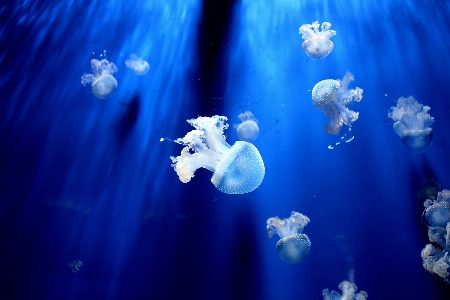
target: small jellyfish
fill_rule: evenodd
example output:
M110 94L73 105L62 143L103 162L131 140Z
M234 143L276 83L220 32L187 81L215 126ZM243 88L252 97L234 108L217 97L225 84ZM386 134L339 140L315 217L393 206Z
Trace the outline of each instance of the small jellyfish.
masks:
M71 269L73 273L75 273L80 270L81 266L83 265L82 261L78 260L79 261L74 260L73 262L69 262L68 264Z
M197 129L187 132L185 137L173 141L186 146L181 152L180 156L170 158L173 162L172 166L183 183L189 182L197 169L202 167L214 172L211 181L221 192L228 194L241 194L248 193L256 189L261 183L265 174L265 169L263 161L259 152L253 144L247 142L237 141L232 147L225 141L224 130L228 128L227 119L225 116L216 116L210 117L200 117L186 121Z
M115 64L105 59L103 59L100 61L96 59L92 59L91 62L92 74L84 74L81 78L81 83L86 86L88 84L92 83L92 92L94 96L100 99L106 99L112 96L116 89L118 84L116 79L111 75L114 73L118 71L118 70Z
M238 138L243 141L251 142L255 140L257 137L259 133L258 121L250 111L247 111L238 115L238 118L243 122L238 125L235 125L237 132Z
M311 243L307 235L301 233L303 229L310 221L308 217L300 213L293 211L290 217L283 220L279 219L278 216L267 219L267 228L269 239L275 234L278 234L280 238L276 245L277 253L282 260L289 264L298 264L305 260L309 254L311 246Z
M339 284L339 288L342 292L342 295L335 291L334 290L330 292L326 289L323 290L322 293L324 300L362 300L367 299L368 295L365 291L359 291L361 292L354 294L357 290L357 288L356 284L348 281L344 281Z
M408 98L400 97L397 102L397 106L389 108L392 110L388 113L388 117L395 121L396 121L393 125L394 130L401 138L402 143L406 146L407 149L414 153L421 153L428 149L433 139L433 134L431 126L435 119L429 115L430 106L425 106L419 103L410 95Z
M354 81L354 77L351 73L347 71L346 74L342 80L335 80L331 79L323 80L315 85L312 91L312 101L314 105L322 110L329 119L328 123L324 127L325 133L332 134L338 134L341 128L344 124L351 127L352 123L358 119L359 113L348 109L348 106L356 102L360 102L363 97L363 89L359 88L349 90L348 86L350 82Z
M321 59L327 56L334 48L334 44L328 39L335 35L336 35L336 31L328 29L331 27L331 23L327 22L323 22L321 26L321 30L319 33L319 24L316 20L313 24L306 24L302 25L299 29L299 34L302 34L302 38L306 40L302 43L302 47L306 54L312 58L317 59Z
M150 66L148 62L143 60L142 58L138 58L136 54L131 54L129 58L125 62L126 67L130 68L131 69L138 75L143 75L147 74L150 68Z

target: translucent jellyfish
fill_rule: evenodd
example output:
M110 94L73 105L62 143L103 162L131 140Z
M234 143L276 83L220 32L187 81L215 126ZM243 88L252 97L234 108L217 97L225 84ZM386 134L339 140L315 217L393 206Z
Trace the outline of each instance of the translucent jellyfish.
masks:
M241 140L245 141L250 142L254 141L257 137L259 133L258 121L250 111L247 111L238 115L238 118L243 122L238 125L235 125L237 132L238 138Z
M416 101L411 95L408 98L400 97L397 102L397 106L389 108L392 110L388 113L388 117L396 121L393 126L394 130L401 138L402 143L406 146L407 149L415 153L421 153L428 149L431 143L433 136L431 125L434 121L434 118L429 115L430 106L424 106Z
M92 92L94 96L100 99L106 99L112 96L116 89L118 84L116 79L111 75L113 74L118 71L118 70L115 64L105 59L100 61L96 59L91 59L91 66L93 74L84 74L81 78L81 83L86 86L88 84L92 83Z
M302 43L302 47L306 54L312 58L317 59L321 59L327 56L334 48L334 44L328 39L335 35L336 35L336 31L328 29L332 26L329 22L323 22L321 26L321 30L319 33L319 24L316 20L313 24L306 24L302 25L299 29L299 34L302 34L302 38L306 40Z
M75 273L80 270L81 266L83 265L82 261L78 260L79 261L74 260L73 262L69 262L68 264L71 269L73 273Z
M450 278L449 274L450 260L448 254L450 250L450 191L445 189L439 192L436 200L429 199L424 202L425 210L422 216L425 220L424 221L428 226L428 235L430 242L436 244L427 244L421 253L424 268L433 274L437 274L439 276L448 284L450 284Z
M342 292L342 296L337 292L333 290L333 291L329 292L328 289L324 289L322 293L324 298L324 300L362 300L367 299L368 295L365 291L359 291L361 292L354 294L357 290L357 288L356 284L348 281L344 281L339 284L339 288Z
M359 113L348 109L349 106L356 102L360 102L363 97L363 89L359 88L347 90L350 82L354 81L354 77L351 73L347 71L346 74L342 80L337 80L329 79L321 81L315 85L312 91L312 101L314 105L322 110L329 119L328 123L324 127L324 131L329 134L338 134L341 128L344 124L351 127L352 123L358 119Z
M180 156L174 157L170 157L173 163L172 166L183 183L189 182L198 168L205 168L213 172L211 182L222 192L228 194L242 194L250 192L256 189L261 183L265 174L265 169L263 161L259 152L255 146L248 142L238 141L231 147L225 140L224 130L228 128L227 117L217 115L212 117L200 117L186 121L197 129L187 132L185 137L173 141L186 146L182 151Z
M297 212L293 211L290 217L282 220L277 217L267 219L267 228L269 239L275 234L278 234L280 238L276 245L277 253L282 260L289 264L298 264L305 260L309 254L311 246L311 243L307 235L301 233L303 229L310 221L308 217Z
M147 74L150 68L150 66L148 62L143 60L142 58L138 58L136 54L131 54L129 58L125 62L126 67L130 68L131 69L138 75L143 75Z

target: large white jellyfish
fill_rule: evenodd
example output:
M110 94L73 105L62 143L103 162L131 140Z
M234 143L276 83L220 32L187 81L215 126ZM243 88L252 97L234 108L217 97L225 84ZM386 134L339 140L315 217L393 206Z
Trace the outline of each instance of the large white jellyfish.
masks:
M118 84L116 79L111 75L118 71L117 67L114 63L104 59L100 61L96 59L92 59L91 64L92 74L84 74L81 78L81 83L85 86L88 84L92 83L92 92L94 96L100 99L106 99L112 96L116 89Z
M317 59L321 59L327 56L334 48L334 44L328 39L335 35L336 35L336 31L328 29L331 27L331 23L327 22L323 22L321 27L321 31L319 33L319 24L316 20L313 24L306 24L302 25L299 29L299 34L302 34L302 38L306 40L302 43L302 47L306 54L312 58Z
M449 271L450 263L449 255L450 249L450 191L445 189L439 192L436 200L429 199L424 202L425 209L422 216L423 220L428 226L428 235L430 242L435 244L427 244L421 253L424 268L433 274L437 274L439 276L448 284L450 284L450 275Z
M388 113L388 117L395 121L396 121L393 126L394 130L401 138L402 143L406 146L407 149L415 153L421 153L428 149L431 143L433 136L431 125L434 121L434 118L429 115L430 106L425 106L419 103L410 95L408 98L400 97L397 102L397 106L389 108L392 110Z
M138 58L136 54L131 54L129 58L125 62L126 67L127 67L134 71L137 75L142 75L140 76L147 74L150 68L150 66L148 62L143 60L142 58Z
M324 298L324 300L363 300L367 299L368 295L365 291L359 291L361 292L354 294L357 290L357 288L356 284L348 281L344 281L339 284L339 288L342 292L342 296L337 292L333 290L333 291L329 292L328 289L324 289L322 293Z
M314 105L322 110L329 119L328 123L324 127L324 131L329 134L338 134L341 128L344 124L351 127L352 123L358 119L359 113L348 109L349 106L356 102L360 102L363 97L363 89L358 87L355 89L347 89L350 82L354 81L354 77L351 73L347 71L346 74L342 80L337 80L329 79L321 81L315 85L312 91L312 101Z
M227 117L217 115L212 117L200 117L186 121L197 129L187 132L185 137L175 140L175 142L186 146L182 151L180 156L174 157L170 157L173 163L172 165L183 183L189 182L198 168L205 168L214 172L211 181L221 192L228 194L242 194L250 192L256 189L261 183L265 174L265 169L263 161L259 152L253 144L247 142L237 141L232 147L225 141L224 130L228 128Z
M238 118L243 122L236 126L237 134L239 139L245 141L250 142L254 141L257 137L259 133L258 121L250 111L246 111L246 112L240 114L239 113Z
M289 264L298 264L305 260L309 254L311 246L311 243L307 235L301 233L303 229L310 221L308 217L300 213L293 211L290 217L282 220L278 218L278 216L267 219L267 228L269 239L275 234L278 234L280 238L276 245L276 249L279 256L282 260Z

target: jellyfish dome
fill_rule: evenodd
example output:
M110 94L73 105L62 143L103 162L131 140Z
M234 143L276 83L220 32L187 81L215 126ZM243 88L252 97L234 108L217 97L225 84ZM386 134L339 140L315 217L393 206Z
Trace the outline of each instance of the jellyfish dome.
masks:
M307 235L301 233L303 229L310 221L308 217L297 212L293 211L290 217L283 220L279 219L278 216L267 219L267 228L269 239L275 234L278 234L280 238L276 245L276 249L279 256L283 261L289 264L298 264L305 260L309 254L311 246L311 243Z
M142 58L138 58L136 54L131 54L129 58L125 62L126 67L127 67L134 71L136 74L141 76L147 74L150 68L150 66L148 62L143 60Z
M186 146L182 151L180 156L174 157L170 157L173 163L172 166L183 183L189 182L194 176L195 170L202 167L214 172L211 181L221 192L228 194L241 194L248 193L256 189L261 183L265 174L265 168L261 155L255 146L249 142L237 141L232 147L225 141L224 130L228 128L227 118L223 116L213 116L187 120L196 129L187 133L185 137L175 140L175 142Z
M396 121L393 126L394 130L401 138L402 143L406 146L407 149L414 153L421 153L428 149L433 139L433 134L431 126L435 119L429 115L430 106L425 106L419 103L410 95L408 98L400 97L397 102L397 106L389 108L392 110L388 113L388 117L395 121Z
M362 300L367 299L368 295L365 291L361 291L357 293L356 294L357 288L356 284L348 281L344 281L339 284L339 288L342 292L342 296L337 292L333 290L333 291L329 292L328 289L324 289L322 292L324 299L325 300Z
M100 61L96 59L91 59L91 67L93 74L84 74L81 78L81 83L85 86L88 84L92 83L91 89L94 96L100 99L106 99L112 96L116 89L118 84L116 79L111 75L113 74L118 71L118 70L115 64L105 59Z
M433 227L439 226L440 227L446 227L450 220L450 190L445 189L438 193L436 201L429 199L424 202L425 210L423 214L428 224Z
M246 111L246 112L239 114L238 117L242 122L236 127L238 138L243 141L251 142L255 140L257 137L259 133L258 121L250 111Z
M332 134L338 134L341 128L344 124L351 127L352 123L358 119L359 113L351 110L348 107L354 103L362 101L363 95L363 89L358 87L355 89L347 89L350 82L354 81L354 77L348 70L342 80L325 79L315 85L312 91L312 99L313 105L321 109L329 119L324 128L325 133Z
M332 36L336 35L336 31L328 29L331 27L331 23L327 22L323 22L321 26L321 30L319 33L319 24L316 20L313 24L306 24L302 25L299 29L299 34L302 34L302 38L306 40L302 43L302 47L305 53L312 58L317 59L321 59L327 56L334 48L334 44L329 40Z

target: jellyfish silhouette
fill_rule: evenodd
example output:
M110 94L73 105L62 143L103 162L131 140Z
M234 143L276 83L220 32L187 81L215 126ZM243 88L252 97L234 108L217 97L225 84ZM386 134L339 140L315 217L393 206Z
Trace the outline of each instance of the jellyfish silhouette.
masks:
M389 108L392 110L388 113L388 117L395 121L396 121L393 125L394 130L401 138L402 143L406 146L407 149L414 153L421 153L428 149L433 139L433 132L431 126L435 119L429 115L430 106L425 106L419 103L410 95L408 98L400 97L397 102L397 106Z
M432 274L436 274L444 280L448 284L450 284L450 258L448 254L450 251L450 191L445 189L438 193L436 200L429 199L424 202L425 209L422 215L423 221L428 227L428 235L430 242L435 244L427 244L420 254L423 260L423 267Z
M125 61L125 65L129 68L133 70L137 75L142 75L140 76L147 74L150 68L150 66L148 62L143 60L142 58L138 58L136 54L131 54L129 58Z
M194 176L196 170L202 167L214 172L211 181L221 192L228 194L242 194L250 192L256 189L261 183L265 174L265 169L263 161L259 152L255 146L248 142L238 141L231 147L225 140L224 130L228 128L227 117L217 115L212 117L200 117L186 121L196 129L187 133L185 137L173 141L186 146L182 151L180 156L175 157L171 156L172 164L180 180L184 183L189 182Z
M358 119L359 113L346 108L356 102L360 102L363 98L362 94L363 90L358 87L355 89L348 90L348 86L350 82L354 81L353 75L347 71L342 81L340 80L327 79L321 81L315 85L312 91L312 99L313 105L321 109L329 119L328 123L324 127L324 131L329 134L338 134L341 128L344 124L351 127L352 123Z
M345 280L339 284L339 288L342 292L342 295L335 291L334 290L330 292L326 289L323 290L322 293L324 300L362 300L367 299L368 295L365 291L361 291L357 293L356 294L357 288L356 284Z
M259 133L258 121L250 111L246 111L246 112L240 114L239 113L238 118L243 122L236 126L236 127L238 138L243 141L251 142L255 140L257 137Z
M88 84L92 83L92 92L94 96L100 99L106 99L112 96L116 89L118 84L116 79L111 75L113 74L118 71L118 70L115 64L105 59L100 61L96 59L91 59L91 67L93 74L84 74L81 78L81 83L85 86Z
M309 254L311 246L311 243L307 235L301 233L303 229L310 221L308 217L297 212L293 211L290 217L283 220L279 219L278 216L267 219L267 228L269 239L275 234L279 234L280 238L276 245L277 253L282 260L289 264L298 264L305 260Z
M334 44L328 39L335 35L336 35L336 31L328 29L331 27L331 23L327 22L323 22L321 26L321 30L319 33L319 24L316 20L313 24L306 24L302 25L299 29L299 34L302 34L302 38L306 40L302 43L302 47L305 53L312 58L317 59L321 59L327 56L334 48Z

